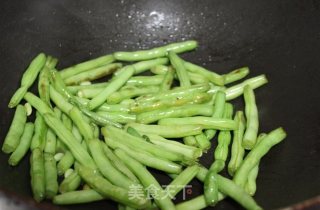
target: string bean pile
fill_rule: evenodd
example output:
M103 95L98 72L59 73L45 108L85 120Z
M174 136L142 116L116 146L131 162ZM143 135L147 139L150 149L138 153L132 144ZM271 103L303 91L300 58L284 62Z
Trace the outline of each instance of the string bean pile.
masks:
M30 152L30 165L31 187L34 199L38 202L48 198L58 205L80 204L109 199L119 203L119 209L200 209L215 205L226 197L230 197L247 209L262 209L252 197L257 190L256 181L261 160L273 146L282 141L286 136L285 131L280 127L266 134L260 132L258 113L254 90L268 82L265 75L242 80L249 74L249 67L238 68L225 74L219 74L193 63L184 60L179 54L196 49L198 43L192 40L146 50L131 52L117 52L77 64L57 71L57 58L41 53L34 58L22 77L21 86L13 95L8 107L16 110L7 135L3 142L2 151L10 156L7 163L15 167ZM203 194L190 200L175 205L173 198L180 192L195 178L203 182ZM214 157L211 167L207 169L199 163L199 158L208 152L216 135L218 143L213 154L206 154ZM164 188L149 170L151 168L161 171L173 179ZM231 104L232 100L243 95L246 109L239 110ZM37 82L38 92L33 93L28 89ZM35 121L31 122L29 116L34 108ZM226 169L230 176L224 178L220 173ZM95 82L106 76L112 77L107 81ZM154 75L146 76L145 71L149 71ZM229 84L244 80L234 86ZM22 106L23 99L27 103Z

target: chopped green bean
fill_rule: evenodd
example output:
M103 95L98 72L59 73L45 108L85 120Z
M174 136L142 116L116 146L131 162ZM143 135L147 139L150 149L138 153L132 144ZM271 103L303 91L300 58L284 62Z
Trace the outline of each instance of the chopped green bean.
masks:
M187 51L189 51L195 49L198 45L196 41L191 40L191 41L180 42L178 43L174 43L164 46L155 48L148 50L144 50L133 52L118 52L114 53L114 57L118 60L123 61L136 61L145 60L162 57L167 55L169 51L171 51L177 53L181 53Z
M40 53L32 60L29 66L24 73L21 80L21 86L14 94L10 100L9 104L9 108L12 108L17 106L23 98L26 93L27 93L29 86L30 88L36 79L39 73L45 64L46 60L46 57L44 53Z
M227 130L233 130L236 128L236 124L233 120L221 118L217 118L196 116L194 117L174 118L168 118L159 120L158 123L160 125L168 126L173 126L173 125L177 126L190 125L199 125L203 128L208 129Z
M35 126L34 131L34 135L32 138L30 148L32 150L36 148L40 148L42 150L44 149L46 140L47 127L45 122L43 118L39 112L37 112L36 115Z
M62 78L65 79L72 76L89 70L93 68L96 68L100 66L106 65L115 61L115 58L112 56L114 55L105 55L91 60L80 63L70 67L64 69L59 72Z
M62 175L63 174L73 165L75 160L71 152L70 151L66 151L64 155L60 161L58 162L57 167L57 171L58 175Z
M24 156L25 156L29 149L34 130L34 124L29 122L30 123L26 123L22 136L21 136L19 145L17 147L11 155L8 161L9 164L13 166L18 165L18 164Z
M258 112L256 104L255 96L252 88L248 85L244 87L244 92L245 110L245 114L247 119L246 128L243 138L242 145L245 149L252 149L256 143L259 125Z
M138 132L150 134L156 134L166 138L179 138L192 135L196 135L202 132L203 127L197 124L191 125L184 125L186 124L177 125L171 126L173 125L147 125L135 123L130 123L126 126L128 127L132 127L138 131ZM176 118L179 119L184 119L182 118ZM176 119L174 118L169 118L172 119Z
M142 86L159 85L161 84L164 78L164 76L162 75L155 75L153 76L136 76L132 77L127 81L126 85Z
M155 122L161 119L167 118L178 117L187 117L199 115L206 116L211 116L213 113L213 107L210 105L184 105L184 106L168 108L161 109L148 112L140 113L142 114L137 115L137 122L147 124Z
M211 143L210 141L203 132L197 135L195 135L196 142L198 147L204 151L206 151L211 147Z
M139 179L142 184L145 188L152 186L156 189L157 195L158 196L154 196L151 191L151 193L157 205L162 209L166 209L170 210L171 209L175 209L174 205L170 199L166 194L166 192L162 189L160 185L150 172L144 166L134 159L128 155L122 150L116 148L115 153L115 154L124 161L124 162L133 172Z
M248 177L248 175L252 169L256 166L262 157L275 145L281 142L286 136L286 132L280 127L270 132L267 136L263 138L259 144L251 150L248 154L235 174L234 179L233 179L235 183L241 187L244 187Z
M150 69L151 72L157 75L163 75L167 72L169 68L173 68L171 66L159 65L155 66Z
M242 163L245 152L244 148L242 146L242 141L245 128L245 120L244 115L242 111L237 111L235 116L234 119L234 120L237 124L237 129L233 131L233 137L231 151L231 158L228 165L228 173L232 176L233 176Z
M224 75L223 75L225 79L225 84L228 84L242 79L248 75L249 73L249 68L247 67L243 67L238 69L237 69L228 73Z
M183 141L185 145L192 146L196 146L197 144L197 142L194 136L185 136L187 137L183 137Z
M106 87L109 83L110 82L103 82L99 83L96 83L88 85L81 85L67 86L68 91L73 94L75 95L78 91L92 89L102 89Z
M31 168L30 170L31 182L31 186L33 194L34 199L38 202L39 202L45 198L45 175L44 160L43 153L40 148L35 148L32 152L30 158L30 164Z
M122 64L120 63L111 63L113 64L109 64L95 68L89 70L78 74L76 74L65 79L64 81L66 85L72 85L79 84L84 81L90 81L98 79L111 74L117 70L117 69L122 67Z
M106 112L98 111L97 114L113 121L119 123L123 123L123 124L131 122L135 122L136 120L136 115L120 112Z
M68 192L58 195L54 196L53 199L53 203L59 205L70 205L87 203L91 202L98 201L105 199L102 195L93 190L89 189L91 190L84 190Z
M135 71L134 75L139 74L157 65L164 65L168 63L168 58L158 58L156 59L150 60L138 62L133 64L132 65L135 70Z
M52 198L57 194L58 190L58 180L57 173L56 162L54 158L53 154L48 153L44 153L44 163L45 181L45 193L47 198Z
M81 183L81 178L77 172L75 171L74 170L71 174L62 181L59 187L59 192L62 193L70 192L75 190L78 189Z
M104 197L111 198L111 199L116 201L125 205L131 206L135 208L142 209L147 208L151 206L151 202L144 197L137 197L129 198L128 190L125 189L111 184L111 183L102 177L92 169L82 166L80 166L78 171L82 178L95 190Z
M3 152L8 154L14 152L17 147L18 147L20 139L23 133L25 126L27 117L25 108L21 105L18 105L15 112L14 117L11 124L8 132L6 136L3 144L2 149Z
M102 105L107 99L110 95L116 91L127 82L127 81L133 74L135 70L133 70L135 69L131 66L127 67L123 67L126 68L122 73L116 76L105 89L96 96L89 102L87 106L90 109L88 110L92 110Z
M174 68L175 68L180 84L181 87L187 87L191 86L191 84L189 76L186 69L184 65L184 61L175 53L171 51L169 51L168 55L171 63Z
M217 172L213 170L209 170L204 181L204 194L206 202L209 205L215 205L218 201L218 185L217 176Z
M160 91L165 91L170 90L172 84L174 79L175 71L173 68L169 68L165 75L164 76L162 81L161 82L160 87Z

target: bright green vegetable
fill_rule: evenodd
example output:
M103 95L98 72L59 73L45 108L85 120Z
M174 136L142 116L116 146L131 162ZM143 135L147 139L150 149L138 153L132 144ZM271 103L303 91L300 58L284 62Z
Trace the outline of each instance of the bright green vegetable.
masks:
M132 66L135 70L135 71L134 75L139 74L157 65L163 65L168 63L168 58L158 58L156 59L144 61L139 62L132 64Z
M142 86L159 85L161 84L164 78L164 76L162 75L155 75L153 76L136 76L132 77L127 81L126 85Z
M195 125L199 125L203 128L209 129L228 130L233 130L236 128L236 124L233 120L229 119L220 118L204 117L200 116L196 116L194 117L173 118L168 118L159 120L158 123L160 125L167 126L169 127L174 125L177 126Z
M181 87L187 87L191 86L191 84L189 76L186 69L184 65L184 61L175 53L171 51L168 54L170 61L173 67L175 68L180 84Z
M15 150L18 146L25 127L27 117L25 108L21 105L18 105L15 112L14 117L11 124L8 132L5 138L4 142L2 146L2 150L3 152L8 154L14 152Z
M188 210L203 209L207 207L208 205L205 199L204 195L201 195L187 201L185 201L176 205L176 210Z
M224 86L224 77L202 67L192 63L188 62L184 62L184 65L186 69L190 72L192 72L201 75L205 78L206 78L211 82L214 84L222 86L223 84Z
M165 91L170 90L171 87L174 79L175 71L173 68L169 68L165 75L164 76L162 81L161 82L160 87L160 91Z
M80 187L81 182L81 178L79 174L75 171L74 170L71 174L62 181L59 187L59 192L62 193L70 192L75 190Z
M211 143L209 139L207 139L207 138L203 132L197 135L195 135L196 142L198 147L202 149L203 151L207 151L211 146Z
M20 102L21 101L28 90L28 88L32 86L32 85L36 79L39 73L45 64L46 60L46 57L44 53L40 53L32 60L29 66L24 73L21 80L21 86L14 94L10 100L8 107L11 108L16 107Z
M214 104L215 104L214 109L214 114L211 116L214 118L221 118L223 116L225 104L226 97L225 93L221 91L217 91L216 95L215 93ZM210 129L208 130L206 130L205 133L208 140L211 140L215 135L217 131L218 130Z
M96 83L88 85L79 85L67 86L68 91L74 95L79 91L84 90L86 90L91 89L89 90L96 89L102 89L106 87L109 83L110 82L102 82L100 83Z
M218 136L218 144L216 148L215 147L214 156L215 160L211 166L210 168L210 172L212 170L218 173L224 168L226 159L227 159L229 151L228 152L229 145L231 142L231 135L230 131L220 131L219 135ZM223 117L226 119L231 119L233 114L233 107L231 104L227 103L226 103L224 112Z
M185 145L192 146L196 146L197 144L197 142L194 136L185 136L187 137L183 137L183 141Z
M244 92L245 110L246 120L247 118L246 129L243 137L242 146L246 149L252 149L254 146L256 142L258 131L259 125L258 112L257 108L254 94L253 89L249 86L248 85L244 87Z
M97 114L101 116L111 120L118 123L123 123L123 124L131 122L135 122L136 121L136 117L135 115L121 112L106 112L98 111Z
M111 74L117 70L117 69L122 67L122 64L120 63L111 63L113 64L109 64L95 68L89 70L78 74L76 74L65 79L64 81L66 85L72 85L79 84L84 81L90 81L98 79Z
M119 103L125 99L128 99L143 95L148 94L156 93L159 91L159 87L157 86L153 86L149 85L151 86L141 87L137 87L131 86L124 89L124 88L118 91L113 93L108 97L107 102L109 104L115 104Z
M257 188L256 184L256 180L259 172L259 163L249 172L248 177L248 179L245 185L245 189L252 197L255 193ZM261 142L261 141L266 135L265 133L261 133L258 137L256 146L257 145Z
M102 177L92 169L82 166L80 166L78 171L81 176L90 186L91 187L104 197L110 198L113 200L118 202L138 209L142 209L147 208L151 206L151 202L144 197L138 198L134 197L130 199L129 197L128 190L125 189L111 184L111 183Z
M209 105L184 105L184 106L168 108L161 109L148 112L140 113L142 114L137 115L137 122L145 124L149 124L165 118L180 117L186 117L199 115L206 116L211 116L213 113L213 107Z
M45 122L43 118L39 112L36 113L35 127L34 131L34 135L31 141L30 149L32 150L36 148L40 148L42 150L44 149L46 138L47 127Z
M71 152L70 151L66 151L64 155L60 161L58 162L57 167L57 171L58 175L62 175L73 165L75 160Z
M172 181L169 185L167 185L165 190L167 190L170 195L170 196L174 197L175 196L196 176L199 170L199 167L196 165L192 165L194 166L190 166L185 169L175 178Z
M158 75L162 75L166 74L166 72L170 69L168 68L172 68L171 66L159 65L153 67L149 70L154 74Z
M255 89L267 83L268 81L265 75L260 75L246 80L241 83L228 88L225 90L226 96L226 100L230 100L234 99L243 94L244 88L247 84L248 85L253 89Z
M115 58L112 56L114 55L105 55L88 61L83 62L78 64L64 69L59 72L62 78L65 79L74 75L87 71L91 69L96 68L100 66L106 65L115 61Z
M233 137L231 149L231 158L228 165L228 173L232 176L233 176L242 163L245 152L244 148L242 146L242 141L245 128L245 120L244 115L242 111L237 111L235 115L234 120L237 124L237 128L233 132Z
M16 166L26 154L28 152L33 134L34 128L34 124L29 122L30 123L26 123L23 133L20 139L20 143L19 144L15 150L11 155L8 161L9 164L13 166Z
M259 144L250 151L244 160L240 167L235 174L234 179L233 179L235 183L241 187L244 187L248 177L248 175L252 169L256 166L262 157L275 145L281 142L286 136L286 132L280 127L270 132L267 136L263 138Z
M56 162L54 158L54 155L49 153L44 153L44 163L45 181L45 191L46 197L51 199L52 198L57 194L58 190L58 180L57 173Z
M189 125L184 125L186 124L180 125L173 125L175 126L169 125L147 125L135 123L130 123L126 126L128 127L132 127L138 131L138 132L150 134L156 134L166 138L179 138L192 135L196 135L202 132L203 127L198 125L199 124ZM185 119L183 118L176 118L179 119ZM175 118L169 118L172 119L177 119Z
M249 73L249 68L247 67L243 67L238 69L237 69L228 73L224 75L223 75L225 79L225 84L228 84L242 79L248 75Z
M128 155L122 150L116 148L115 153L116 155L123 160L126 165L131 169L133 173L137 176L144 187L147 188L151 186L156 189L157 195L157 196L153 195L152 192L150 192L154 199L157 205L158 206L162 209L170 210L171 209L175 209L174 205L171 200L166 194L166 192L162 189L160 185L150 172L144 166L134 159Z
M210 170L207 174L205 179L204 182L204 194L206 202L209 205L215 205L218 201L218 185L217 176L217 172L213 170Z
M125 189L129 189L130 186L134 184L134 182L121 173L117 168L113 167L109 159L105 156L104 151L102 145L102 141L101 143L99 139L94 139L90 141L88 145L94 160L98 167L98 168L102 175L112 183L117 186L121 187Z
M136 61L145 60L162 57L166 56L170 50L171 51L177 53L181 53L187 51L189 51L195 49L198 45L196 41L191 40L191 41L180 42L178 43L174 43L164 46L155 48L148 50L144 50L133 52L118 52L114 53L114 57L118 60L123 61Z
M112 80L111 81L109 85L101 92L90 101L87 105L88 109L91 110L92 110L102 105L107 99L110 95L116 91L126 83L129 78L133 75L135 70L134 69L132 66L126 66L124 70Z
M56 150L57 138L54 132L49 128L48 130L47 128L46 140L44 150L45 153L55 154Z
M35 148L32 152L30 158L30 164L31 168L30 170L31 182L31 186L33 194L34 199L38 202L39 202L45 198L45 177L44 158L43 153L40 148Z
M53 197L53 203L59 205L68 205L73 204L71 205L78 204L87 203L101 200L105 199L102 195L93 190L89 189L91 190L82 190L78 191L66 192L62 194L57 195Z

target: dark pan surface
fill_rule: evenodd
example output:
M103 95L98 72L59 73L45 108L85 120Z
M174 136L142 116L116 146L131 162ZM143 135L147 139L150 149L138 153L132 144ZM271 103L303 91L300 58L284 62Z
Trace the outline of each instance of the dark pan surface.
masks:
M270 81L268 85L256 91L262 131L267 132L279 126L283 126L289 134L285 141L271 150L262 161L258 181L258 190L255 198L266 209L283 207L315 196L320 194L320 76L320 59L319 55L320 43L320 2L316 0L310 1L267 1L245 0L219 1L215 0L191 1L160 1L156 0L146 1L84 1L71 1L53 0L49 1L3 0L0 4L0 64L1 68L0 85L0 108L1 112L0 123L0 138L4 139L14 112L7 108L8 101L18 85L23 71L32 58L40 51L56 56L60 59L59 68L63 67L118 50L133 50L161 45L170 42L188 39L196 39L201 44L197 51L183 55L184 58L212 69L219 73L224 73L238 67L248 65L251 69L251 76L265 73ZM8 156L0 153L0 188L26 198L31 197L29 170L27 157L17 168L10 168L7 163ZM69 209L112 209L116 207L110 200L93 204L65 207ZM238 209L238 205L228 199L218 204L216 209ZM193 192L189 198L202 191L199 181L192 181ZM209 154L201 161L208 166L213 156ZM158 174L163 185L169 181L164 175ZM242 105L242 99L236 101L239 109Z

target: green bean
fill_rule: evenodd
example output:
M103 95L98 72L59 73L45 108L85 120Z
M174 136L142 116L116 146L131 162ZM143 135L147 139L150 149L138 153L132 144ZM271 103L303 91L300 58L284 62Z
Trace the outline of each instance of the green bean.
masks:
M109 104L103 104L102 107L101 105L97 111L108 112L117 112L128 113L130 111L129 106L130 105L118 104L111 105Z
M252 149L256 143L259 125L258 112L256 104L255 96L253 90L250 86L248 86L248 85L244 87L244 92L245 110L245 114L247 119L246 128L243 138L242 145L245 149Z
M132 104L130 108L131 112L138 113L144 112L161 109L162 108L167 108L181 106L187 104L201 104L211 99L212 95L205 93L193 93L179 97L174 97L174 96L163 99L152 101L147 103L142 101L140 103L139 101Z
M148 50L144 50L132 52L118 52L114 53L114 57L118 60L123 61L136 61L145 60L162 57L167 56L168 52L171 51L177 53L181 53L183 52L192 50L196 48L198 44L196 41L191 40L189 41L169 44L164 46L155 48Z
M225 79L225 84L228 84L242 79L248 75L249 73L250 72L248 67L243 67L238 69L237 69L228 73L224 75L223 75Z
M65 79L74 75L87 71L91 69L96 68L100 66L106 65L115 61L115 58L112 56L114 55L105 55L88 61L83 62L78 64L64 69L59 72L62 78Z
M157 65L163 65L168 63L168 58L159 58L151 60L150 60L138 62L133 64L132 65L135 70L135 75L139 74Z
M102 128L102 134L104 135L106 143L108 144L107 141L111 141L112 140L117 141L123 144L123 145L127 145L128 147L136 149L137 151L150 153L158 157L173 161L179 161L183 160L183 156L181 154L172 152L165 149L157 145L155 145L146 141L142 139L131 135L124 131L124 130L110 126L107 126Z
M149 70L154 74L158 75L162 75L166 74L166 73L170 67L171 68L173 67L169 66L161 65L157 65L153 67Z
M242 146L242 141L245 128L245 120L244 115L242 111L237 111L235 116L234 119L234 120L237 124L237 129L233 131L233 137L231 151L231 158L228 165L228 173L232 176L233 176L242 163L245 152L244 148Z
M73 122L78 128L80 132L83 136L86 141L93 138L94 135L90 125L85 120L79 109L77 107L73 107L69 112L69 115Z
M155 75L153 76L136 76L132 77L127 81L126 85L142 86L159 85L161 84L164 78L164 76L162 75Z
M75 171L74 170L71 174L62 181L59 187L59 192L62 193L70 192L75 190L80 187L81 182L81 178L77 172Z
M72 121L67 114L63 113L62 112L61 119L62 121L64 126L70 131L72 131L73 123Z
M158 145L168 150L169 151L180 153L187 159L194 160L202 156L202 150L198 148L191 146L185 145L181 143L176 141L168 140L158 135L150 134L143 135L147 137L148 137L149 141L156 145Z
M127 177L134 182L138 183L139 181L136 176L132 173L122 161L122 160L117 157L113 152L112 150L108 148L108 147L105 143L101 143L103 148L104 153L106 156L111 162L115 168L116 168L121 172Z
M205 199L204 195L200 195L190 200L186 201L183 202L176 205L176 210L188 210L203 209L207 207L208 205Z
M116 148L115 153L115 154L124 161L124 162L133 172L139 179L144 187L147 188L151 186L153 186L155 190L156 189L157 194L156 196L151 193L157 205L158 206L162 209L175 209L174 205L171 200L167 197L166 192L162 189L160 185L150 172L144 166L134 159L128 155L122 150Z
M28 151L30 147L31 141L33 134L34 128L34 124L29 122L30 123L26 123L23 133L20 139L20 143L19 144L11 155L8 161L10 165L14 166L18 165L18 164Z
M142 197L142 196L138 198L134 197L130 199L128 196L128 190L125 189L111 184L111 183L102 177L92 169L82 166L80 166L78 171L79 171L80 176L95 190L104 197L110 198L118 202L138 209L142 209L147 208L151 206L151 202L144 197Z
M252 197L255 193L257 188L256 184L256 180L259 172L259 163L249 172L248 177L248 179L245 185L245 189ZM257 142L258 145L261 141L266 135L265 133L261 133L258 137Z
M216 171L210 170L207 174L205 179L204 182L204 196L207 204L210 205L215 205L218 201L218 188L217 173Z
M184 106L168 108L161 109L148 112L140 113L137 117L137 122L147 124L155 122L161 119L167 118L178 117L186 117L198 115L206 116L210 116L213 114L213 110L212 106L208 105L184 105Z
M193 85L198 84L209 83L209 80L205 77L199 74L191 72L187 72L188 75L190 79L191 84L195 84Z
M134 68L130 66L129 67L125 67L123 68L127 68L113 80L110 83L107 87L90 101L87 106L90 109L88 110L92 110L102 105L110 95L116 91L127 82L128 79L132 76L134 72Z
M44 152L52 154L55 154L56 150L57 138L53 131L49 128L48 130L47 128L46 140L44 150Z
M246 80L241 83L228 88L225 90L226 96L226 100L231 100L243 94L244 88L247 84L248 85L253 89L255 89L267 83L268 81L265 75L260 75Z
M208 80L214 84L221 86L224 85L224 77L211 71L204 68L195 64L188 62L184 62L184 65L186 69L190 72L196 73L203 76L203 77L208 79Z
M136 121L136 117L135 115L121 112L106 112L98 111L97 114L118 123L123 123L123 124L131 122L135 122Z
M58 190L58 180L57 173L56 162L54 158L54 155L49 153L44 153L44 162L45 180L45 193L47 198L52 198L57 194Z
M40 71L43 67L44 66L46 61L46 57L44 53L40 53L33 59L28 67L24 73L21 80L21 86L14 94L10 100L8 107L11 108L16 107L20 102L21 101L28 90L28 88L32 86L32 85L36 79Z
M57 205L70 205L87 203L91 202L98 201L105 199L102 195L93 190L89 189L91 190L84 190L68 192L58 195L54 196L52 202Z
M173 68L169 68L165 75L164 76L162 81L161 82L160 87L160 91L165 91L170 90L172 84L174 79L175 71Z
M69 113L72 108L73 108L73 105L66 101L65 98L61 95L59 93L53 86L50 86L50 97L51 99L58 108L65 113Z
M195 135L196 142L199 148L203 150L203 151L207 151L211 146L211 143L209 139L208 140L206 136L203 132L199 133L201 134Z
M221 118L224 112L225 103L226 97L225 93L221 91L217 91L216 95L215 93L214 104L215 104L214 109L214 114L211 116L214 118ZM206 130L205 132L207 139L211 140L215 135L217 131L218 130L211 129L210 130Z
M80 142L83 140L82 137L82 136L79 130L75 124L73 124L72 129L72 133L76 139Z
M46 62L44 66L40 72L39 77L38 87L38 91L40 98L48 104L50 104L50 98L49 89L50 83L49 78L50 74L49 72L49 68L52 58L51 56L48 56Z
M102 89L106 87L109 83L110 82L102 82L100 83L96 83L88 85L79 85L67 86L68 91L74 95L79 91L84 90L86 90L91 89L89 90L96 89Z
M142 164L149 167L154 168L167 173L171 173L178 174L181 172L182 168L181 166L173 162L153 156L153 155L147 152L139 151L132 148L127 147L126 145L118 141L116 141L112 138L108 138L107 140L106 138L106 144L112 148L115 149L119 148L126 152L129 155L133 157Z
M224 168L226 159L227 159L228 153L228 148L231 141L231 135L230 131L220 131L219 135L218 136L218 144L216 148L215 147L214 156L215 160L211 166L210 169L218 173ZM224 112L223 117L226 119L231 119L233 114L233 106L231 105L232 104L226 103Z
M143 138L142 134L141 136L140 133L133 128L129 127L126 129L127 133L128 133L133 136L141 138Z
M39 202L45 198L45 178L44 159L43 154L40 148L35 148L32 152L30 158L30 164L31 168L30 170L31 182L31 186L33 194L34 199L38 202Z
M126 99L134 98L135 97L147 94L157 93L159 91L159 87L157 86L136 87L135 87L134 86L123 89L113 93L108 97L107 102L109 104L117 104L123 100Z
M166 138L179 138L187 136L196 135L202 132L203 127L197 124L191 125L186 125L184 124L172 126L173 125L147 125L135 123L130 123L126 126L128 127L132 127L138 131L138 132L150 134L156 134ZM176 118L179 119L184 119L182 118ZM176 119L174 118L169 118L172 119Z
M262 157L275 145L281 142L286 136L286 132L280 127L270 132L267 136L263 138L259 144L251 150L248 154L235 174L234 179L233 179L235 183L241 187L244 187L248 177L248 175L252 169L256 166Z
M30 116L31 115L33 110L32 109L31 105L29 103L25 103L24 106L24 107L26 110L27 117L28 116Z
M167 185L165 190L170 194L171 198L176 196L185 186L186 185L196 176L199 170L199 167L196 165L192 165L194 166L190 166L185 169L176 177L175 177L169 185Z
M221 118L204 117L200 116L196 116L194 117L174 118L168 118L159 120L158 123L160 125L168 126L168 127L173 125L177 126L190 125L188 126L195 125L199 125L203 128L208 129L227 130L235 130L236 126L236 124L233 120Z
M32 138L30 148L32 150L36 148L41 148L39 149L43 150L45 145L46 139L47 127L45 122L43 118L39 112L36 113L35 127L34 131L34 135Z
M113 64L109 64L95 68L89 70L78 74L76 74L65 79L64 81L66 85L72 85L79 84L84 81L90 81L98 79L111 74L117 70L118 69L122 67L122 64L120 63L111 63Z
M183 141L185 145L192 146L196 146L197 144L197 142L194 136L185 136L187 137L183 137Z
M66 151L64 155L57 165L57 171L58 175L62 175L73 165L75 160L71 152L70 151Z
M132 181L124 175L114 167L113 166L110 161L105 155L100 140L94 139L90 141L88 146L93 157L93 158L97 165L99 170L105 178L109 180L113 185L119 186L125 189L129 189L129 188L134 182Z
M93 123L91 123L91 126L93 130L94 136L92 137L96 138L99 138L100 136L100 129L97 124Z
M186 69L184 65L184 61L175 53L171 51L168 54L170 61L173 67L175 68L180 84L181 87L187 87L191 86L191 84L189 76Z
M21 105L18 105L15 112L14 117L11 124L8 132L5 138L4 142L2 146L2 150L3 152L8 154L14 152L14 150L18 147L20 139L23 133L26 122L27 117L25 108Z

